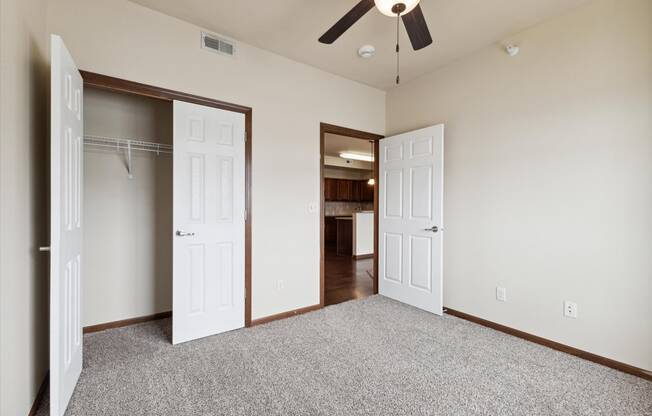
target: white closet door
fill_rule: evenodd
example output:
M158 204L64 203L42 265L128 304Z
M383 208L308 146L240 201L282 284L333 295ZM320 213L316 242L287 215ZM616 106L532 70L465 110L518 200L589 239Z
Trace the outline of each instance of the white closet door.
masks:
M82 331L81 316L82 250L83 126L83 82L74 62L60 37L53 35L51 39L51 204L50 315L50 415L57 416L64 414L82 369Z
M443 124L386 138L380 141L379 242L379 294L386 296L436 314L442 315L442 270L443 184Z
M239 328L244 327L244 259L245 209L245 118L243 114L182 102L174 101L174 182L173 197L175 234L173 248L173 343L179 343Z

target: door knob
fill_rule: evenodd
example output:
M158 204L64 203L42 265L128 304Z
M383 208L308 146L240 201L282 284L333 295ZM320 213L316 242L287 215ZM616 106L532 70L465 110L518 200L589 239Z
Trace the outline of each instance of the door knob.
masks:
M196 234L193 232L187 232L179 230L177 230L176 233L176 235L182 237L193 236Z
M433 226L433 227L425 229L423 230L425 231L429 231L435 233L439 231L439 228L437 226Z

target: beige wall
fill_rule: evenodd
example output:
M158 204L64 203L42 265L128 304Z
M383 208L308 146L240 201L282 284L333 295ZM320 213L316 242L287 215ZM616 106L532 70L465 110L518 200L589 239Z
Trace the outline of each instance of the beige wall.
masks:
M385 93L295 62L239 42L236 58L229 58L200 49L200 28L123 0L109 2L97 0L62 0L51 3L49 10L49 30L62 36L79 67L83 69L253 107L253 246L252 285L253 319L319 303L319 215L308 211L308 204L319 201L319 122L325 122L382 134L385 126ZM282 292L278 290L277 279L284 279Z
M652 31L652 2L648 0L599 0L565 15L546 22L508 39L522 46L520 55L510 59L497 44L387 93L387 129L389 135L438 123L446 124L445 169L444 301L446 306L652 371ZM562 303L565 299L579 303L579 319L562 318ZM495 286L507 287L508 302L502 303L495 300Z
M446 184L445 305L652 371L652 266L649 253L652 245L652 28L652 3L647 0L598 0L590 5L537 26L510 39L522 45L521 55L509 59L496 45L391 91L387 103L387 128L391 134L441 122L446 123ZM253 190L253 318L318 303L319 217L307 212L308 203L319 200L319 121L383 134L385 126L385 93L239 43L238 57L231 59L199 50L199 28L124 1L72 0L51 1L46 32L45 0L2 0L0 8L0 414L26 414L47 369L47 260L36 248L47 241L47 69L47 33L60 33L81 68L254 107ZM137 159L136 181L150 190L154 161ZM100 180L102 172L115 173L113 187L120 189L123 170L110 159L86 180ZM561 318L563 299L579 302L578 320ZM507 287L508 303L495 302L494 290L498 285ZM145 313L130 304L110 316ZM284 292L277 292L277 276L284 276ZM148 199L141 203L144 210L158 202ZM152 309L165 308L165 303L151 302ZM88 323L112 318L90 317ZM144 286L141 293L157 294Z
M121 320L171 310L172 228L172 159L170 155L157 156L153 153L133 152L132 179L128 178L124 154L86 147L84 174L84 255L85 273L82 316L84 326ZM86 134L113 137L134 138L172 144L172 104L163 101L87 88L85 92L84 130Z
M48 91L48 64L45 1L35 0L1 0L0 5L0 415L27 415L47 370L48 317L47 313L48 293L47 254L38 253L38 245L47 245L47 210L48 206L46 158L49 133L47 125Z

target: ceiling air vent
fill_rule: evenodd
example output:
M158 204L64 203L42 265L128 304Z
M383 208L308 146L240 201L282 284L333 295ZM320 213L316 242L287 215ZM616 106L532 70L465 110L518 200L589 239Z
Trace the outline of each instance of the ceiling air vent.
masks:
M201 36L202 48L207 49L211 51L225 55L231 56L235 56L235 43L217 36L202 32Z

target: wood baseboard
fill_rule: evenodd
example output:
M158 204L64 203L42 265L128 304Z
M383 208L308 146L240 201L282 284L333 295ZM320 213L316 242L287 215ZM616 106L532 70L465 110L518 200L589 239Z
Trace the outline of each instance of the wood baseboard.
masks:
M559 351L602 365L648 380L652 381L652 372L611 359L604 357L547 339L490 321L449 308L445 308L445 313L495 330Z
M45 376L43 381L37 393L32 406L27 416L35 416L44 398L45 392L47 388L49 381L49 371Z
M83 327L83 333L87 334L110 329L118 328L150 321L168 318L172 316L172 312L169 311L150 315L111 322ZM310 312L321 308L322 306L318 304L289 311L261 318L252 321L250 326L254 326L263 324L277 320Z
M321 304L317 304L297 309L273 315L253 320L250 326L254 326L263 324L278 320L283 319L317 310L322 308Z
M168 318L172 316L172 311L168 311L140 317L139 317L116 321L100 324L95 325L87 326L83 328L83 333L87 334L104 330L118 328L150 321Z

